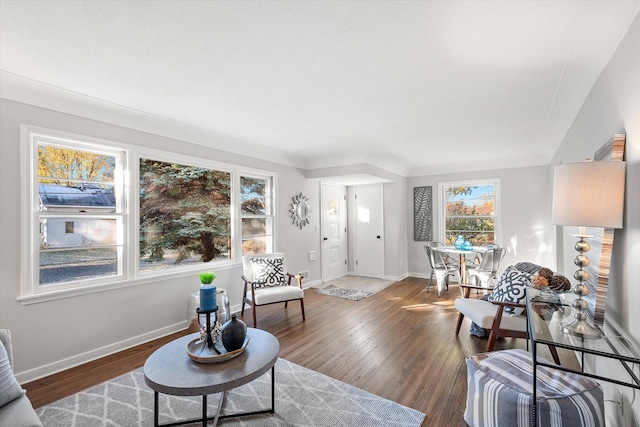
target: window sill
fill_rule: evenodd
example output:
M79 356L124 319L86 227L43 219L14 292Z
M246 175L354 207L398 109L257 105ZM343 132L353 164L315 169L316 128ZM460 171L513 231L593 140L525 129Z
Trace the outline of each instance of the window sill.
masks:
M119 289L173 279L185 277L192 277L200 272L212 270L210 266L193 270L183 271L158 275L151 275L139 278L109 283L104 283L74 288L60 289L19 296L16 298L23 306L35 304L57 300ZM216 265L215 271L223 271L238 268L242 268L242 262L232 262L222 265Z

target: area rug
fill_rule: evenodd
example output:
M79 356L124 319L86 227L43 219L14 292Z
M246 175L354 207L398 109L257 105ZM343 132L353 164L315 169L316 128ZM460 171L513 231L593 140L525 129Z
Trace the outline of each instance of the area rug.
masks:
M386 288L396 281L356 276L344 276L344 277L324 283L324 288L315 289L317 293L343 298L356 301L366 298Z
M218 425L238 427L303 426L367 426L420 426L425 414L380 397L280 358L276 363L275 376L275 413L249 417L221 420ZM145 384L143 372L141 368L38 409L37 413L45 427L91 427L95 426L116 427L153 426L153 391ZM223 407L223 413L245 412L269 408L271 380L269 372L257 380L228 392ZM160 423L171 423L180 420L197 418L201 413L202 397L180 397L160 394ZM209 414L214 414L221 395L211 395L208 400Z

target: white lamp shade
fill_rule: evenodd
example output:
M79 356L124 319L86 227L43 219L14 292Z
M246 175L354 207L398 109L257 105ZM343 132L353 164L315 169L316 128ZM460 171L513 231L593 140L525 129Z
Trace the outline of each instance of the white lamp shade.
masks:
M552 224L588 227L622 228L623 222L624 193L625 185L625 161L598 161L559 165L555 167L552 219Z

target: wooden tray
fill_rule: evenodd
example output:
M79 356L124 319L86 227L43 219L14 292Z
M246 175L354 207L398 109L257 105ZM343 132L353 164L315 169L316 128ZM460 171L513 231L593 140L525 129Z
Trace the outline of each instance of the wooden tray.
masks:
M197 338L189 342L186 347L187 353L192 360L199 363L220 363L235 358L244 352L250 340L249 336L247 336L241 348L230 352L227 352L220 340L216 341L214 345L220 352L222 354L217 354L214 350L208 347L205 342L200 339L202 338Z

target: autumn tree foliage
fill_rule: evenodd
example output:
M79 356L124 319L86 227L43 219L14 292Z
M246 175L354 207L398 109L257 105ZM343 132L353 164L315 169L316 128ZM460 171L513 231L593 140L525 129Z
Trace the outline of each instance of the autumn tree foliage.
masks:
M447 234L446 239L448 243L452 243L456 239L457 235L462 235L476 245L489 243L493 243L494 237L494 224L495 198L491 195L484 194L479 197L485 201L471 203L464 197L460 198L459 196L471 196L473 192L477 187L450 187L447 192L446 211L446 224Z
M167 250L176 251L178 255L175 262L179 264L192 254L199 254L202 262L208 262L230 251L231 227L230 223L231 191L231 173L199 167L181 165L145 159L140 159L140 257L147 257L151 260L161 260Z
M51 184L66 186L78 186L82 185L86 182L98 183L103 182L113 182L114 178L115 160L113 156L67 148L42 145L38 145L38 174L40 183Z

